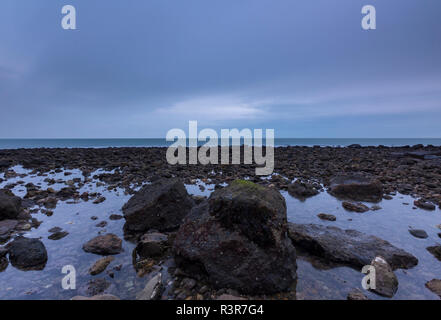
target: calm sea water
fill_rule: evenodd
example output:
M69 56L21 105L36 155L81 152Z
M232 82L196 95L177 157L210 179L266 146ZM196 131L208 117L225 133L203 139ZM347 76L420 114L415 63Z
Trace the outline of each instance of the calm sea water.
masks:
M165 147L171 144L164 139L150 138L148 139L0 139L0 149L37 148L94 148L117 147ZM377 146L381 145L388 146L400 146L421 144L428 145L441 146L441 138L275 138L275 146L340 146L344 147L353 144L359 144L363 146ZM203 145L203 142L198 143Z

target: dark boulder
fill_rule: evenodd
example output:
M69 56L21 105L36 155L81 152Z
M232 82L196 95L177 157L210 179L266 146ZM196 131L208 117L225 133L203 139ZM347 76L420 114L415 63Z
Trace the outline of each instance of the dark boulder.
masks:
M352 174L346 174L337 176L331 179L330 184L329 193L334 196L340 199L359 201L377 202L381 201L383 194L383 187L380 181L370 177L367 177L359 173L354 173Z
M181 225L183 219L188 213L194 204L183 183L178 179L161 179L149 185L145 186L138 192L124 205L122 209L126 220L125 229L130 232L144 232L150 229L165 231L176 229Z
M416 266L418 262L417 258L403 250L396 247L386 241L374 236L365 234L355 230L344 230L336 227L311 224L298 224L288 223L289 227L289 235L296 247L301 248L309 253L323 258L331 262L347 265L361 270L362 266L369 265L376 256L382 256L387 260L393 269L402 268L407 269Z
M296 180L296 181L288 186L288 193L292 196L298 199L303 200L310 197L317 195L319 192L315 186L313 184Z
M9 259L12 265L18 269L27 270L40 270L44 269L46 263L48 258L46 249L43 243L38 239L32 238L18 237L8 244Z
M104 235L98 236L88 241L88 242L83 245L83 250L87 252L102 255L112 255L119 254L122 250L122 240L113 234L108 234Z
M184 221L176 236L174 244L175 260L180 268L195 277L204 274L215 288L230 288L245 293L271 293L289 290L296 279L296 252L287 234L287 227L286 204L284 198L276 189L263 187L247 181L238 180L225 188L219 189L212 193L208 200L193 209Z
M22 210L22 202L21 198L14 195L11 191L2 189L1 191L0 189L0 220L9 219L16 219Z

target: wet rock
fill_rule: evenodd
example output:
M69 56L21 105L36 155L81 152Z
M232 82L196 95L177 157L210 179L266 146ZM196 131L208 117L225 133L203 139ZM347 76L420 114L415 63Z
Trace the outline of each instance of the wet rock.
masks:
M428 238L428 235L426 231L419 229L409 229L409 233L415 237L417 238L424 239Z
M99 222L97 225L96 223L96 227L103 228L106 226L107 226L108 223L106 221L103 221Z
M441 245L435 245L437 246L433 246L426 248L434 257L441 261Z
M106 256L108 257L104 257L96 261L93 266L89 269L89 273L92 275L97 275L103 272L114 259L114 257L112 256Z
M3 189L0 189L0 220L11 219L16 219L22 210L22 202L21 198L14 195L11 191Z
M227 187L214 191L208 200L192 210L177 233L174 244L175 260L178 266L193 277L205 276L215 288L230 288L246 293L271 293L289 290L296 279L296 257L295 250L286 234L287 228L286 205L284 198L277 190L260 186L248 181L237 180Z
M162 292L163 288L162 281L162 274L160 273L150 279L143 290L137 294L136 299L137 300L157 300L160 296Z
M432 211L436 209L435 205L429 202L422 200L424 199L414 200L414 205L422 209Z
M311 224L298 224L288 223L289 229L289 235L295 246L301 248L309 253L323 258L331 262L347 265L361 270L362 267L369 264L376 256L382 256L388 261L394 270L398 268L408 269L416 266L418 262L417 258L403 250L396 247L386 241L374 236L365 234L355 230L344 230L336 227Z
M7 268L9 264L9 262L7 258L5 257L0 257L0 272L2 272L7 269Z
M288 193L292 196L296 198L301 200L317 195L319 192L315 187L313 184L296 180L296 181L288 186Z
M9 220L4 220L0 221L0 243L5 242L9 239L12 233L18 224L18 221L16 220L11 220L7 219Z
M4 247L0 247L0 258L1 258L5 257L8 252L8 249Z
M192 290L197 284L196 280L195 280L191 278L184 278L181 282L181 287L186 290Z
M168 246L168 236L160 233L155 232L153 233L148 233L143 235L138 243L136 247L136 251L138 255L142 258L155 257L160 256L167 250Z
M351 174L346 174L337 176L331 179L330 184L329 193L337 198L358 201L378 202L382 200L383 194L383 187L380 181L370 177L367 177L360 173L355 173Z
M122 240L113 234L108 234L104 235L101 235L94 238L89 241L83 245L83 250L91 253L103 255L114 255L122 252Z
M38 239L21 237L17 237L7 246L9 253L9 259L12 265L18 269L29 270L40 270L44 269L46 263L48 258L46 249L43 243Z
M70 233L66 231L59 231L52 233L49 237L48 235L48 239L53 240L59 240L65 237Z
M109 216L109 219L112 220L118 220L123 219L123 216L121 215L115 214L113 214Z
M381 207L377 205L373 205L370 209L370 210L375 211L381 210L382 208Z
M105 279L103 278L99 278L97 279L93 279L89 281L86 285L79 290L82 295L89 296L93 296L100 295L107 292L105 291L110 287L111 283Z
M81 296L76 296L71 299L72 300L90 300L94 301L99 300L120 300L118 297L110 294L99 294L101 295L96 295L91 297Z
M433 279L425 284L426 287L434 293L438 295L441 299L441 280L437 279Z
M99 204L105 201L106 199L106 198L102 196L93 201L94 204Z
M349 211L355 212L362 213L369 211L369 207L361 203L357 203L347 202L346 201L342 203L343 208Z
M348 300L369 300L365 294L360 290L358 289L354 289L348 294L347 299Z
M125 229L130 232L142 232L152 228L162 232L178 228L181 224L183 219L191 209L194 203L190 196L189 196L183 183L178 179L161 179L150 185L146 185L138 192L124 205L122 209L126 220Z
M50 233L54 233L62 231L62 228L58 227L54 227L48 230Z
M336 217L335 216L331 214L320 213L317 215L320 219L324 220L331 221L336 221Z
M398 290L398 280L392 269L385 259L381 256L377 256L370 264L375 268L375 289L370 290L382 296L392 298Z

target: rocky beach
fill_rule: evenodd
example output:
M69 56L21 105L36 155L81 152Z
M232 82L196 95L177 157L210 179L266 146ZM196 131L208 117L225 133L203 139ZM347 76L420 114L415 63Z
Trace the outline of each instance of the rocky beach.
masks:
M166 160L166 148L48 148L0 150L0 299L136 299L140 300L167 299L189 300L240 299L439 299L441 295L441 147L419 145L397 147L352 145L347 147L275 147L274 174L265 177L255 176L255 165L169 165ZM362 290L362 267L373 264L377 271L377 289ZM62 267L72 265L76 271L76 289L64 290L61 285L63 277Z

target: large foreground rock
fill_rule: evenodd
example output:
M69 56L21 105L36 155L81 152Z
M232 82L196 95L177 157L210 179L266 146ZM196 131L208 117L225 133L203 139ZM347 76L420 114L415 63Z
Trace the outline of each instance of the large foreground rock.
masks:
M0 192L0 220L9 219L16 219L22 210L22 202L21 198L16 196L10 191L1 189Z
M7 246L9 254L9 259L12 265L17 268L27 270L40 270L44 269L46 263L48 258L46 249L43 243L39 239L19 237L14 240Z
M98 236L90 240L83 245L83 250L87 252L102 255L112 255L119 254L122 250L122 240L113 234L108 234L104 235Z
M383 187L380 181L372 178L366 177L359 173L354 173L352 174L345 174L337 176L331 179L330 184L329 193L336 197L342 199L358 201L378 202L381 201L383 194Z
M365 234L355 230L344 230L336 227L311 224L298 224L288 223L289 227L289 235L295 246L301 248L309 253L319 256L329 261L348 265L361 270L362 267L370 264L373 259L378 256L382 256L390 264L393 269L402 268L406 269L414 267L418 263L418 259L411 254L394 246L386 241L374 236Z
M206 275L213 286L220 288L230 288L245 293L271 293L284 291L289 289L296 279L296 252L287 234L287 221L285 200L277 190L260 186L249 182L239 180L234 182L226 188L219 189L212 193L208 200L193 209L185 219L177 234L174 244L175 259L179 267L195 277L201 274Z
M194 204L190 196L189 196L183 183L178 179L162 179L157 181L152 184L145 186L137 193L124 205L122 209L126 220L125 229L130 232L143 232L152 229L162 231L166 231L176 229L181 225L183 219L188 213Z

